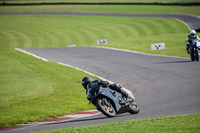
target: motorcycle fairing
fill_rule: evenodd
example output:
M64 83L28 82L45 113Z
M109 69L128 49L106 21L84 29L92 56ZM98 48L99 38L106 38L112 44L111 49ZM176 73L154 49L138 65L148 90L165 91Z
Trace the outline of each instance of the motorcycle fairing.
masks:
M118 114L122 113L127 112L127 110L129 107L129 103L124 100L124 98L122 98L121 94L115 91L110 89L111 88L106 88L100 87L98 94L95 99L97 99L99 97L103 97L103 96L108 98L113 101L114 106L115 106L116 111Z

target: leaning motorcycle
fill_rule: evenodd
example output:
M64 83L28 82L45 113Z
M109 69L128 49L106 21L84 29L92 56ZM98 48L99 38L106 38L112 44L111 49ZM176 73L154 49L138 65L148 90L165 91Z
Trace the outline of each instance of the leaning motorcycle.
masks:
M117 115L118 114L120 114L128 112L132 114L136 114L139 113L140 109L140 107L136 100L130 97L127 98L125 97L120 93L117 93L119 92L113 90L108 87L104 87L100 86L99 88L93 89L89 89L87 92L87 97L90 102L91 103L96 106L97 110L98 110L104 114L105 116L109 117L113 117Z
M197 60L195 61L199 61L200 49L200 40L195 40L197 41L193 41L190 46L190 52L191 60L193 61Z

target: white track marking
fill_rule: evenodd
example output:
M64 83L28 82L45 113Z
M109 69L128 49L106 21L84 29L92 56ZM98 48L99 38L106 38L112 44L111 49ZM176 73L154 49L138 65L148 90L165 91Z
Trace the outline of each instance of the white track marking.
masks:
M75 67L71 65L59 62L55 62L61 65L67 66L75 69L78 70L82 71L90 75L95 76L102 80L107 81L111 83L113 83L113 82L106 79L102 77L97 75L84 70L77 67ZM48 59L44 58L30 52L17 48L15 48L15 50L25 53L34 57L40 59L44 61L50 61Z
M59 62L57 62L58 64L70 67L75 69L78 70L82 71L90 75L97 77L102 80L104 81L108 81L110 83L115 83L111 81L102 77L92 73L84 70L77 67L75 67L71 65Z
M165 57L175 58L179 58L180 60L180 58L183 59L188 59L188 57L181 57L175 56L161 55L156 54L144 53L136 51L127 50L125 49L113 48L109 47L97 46L93 46L91 47L97 48L101 48L106 49L119 51L131 53L135 53L145 55L152 56Z
M21 49L17 48L15 48L15 50L25 53L34 57L40 59L44 61L50 61L44 58L31 53Z

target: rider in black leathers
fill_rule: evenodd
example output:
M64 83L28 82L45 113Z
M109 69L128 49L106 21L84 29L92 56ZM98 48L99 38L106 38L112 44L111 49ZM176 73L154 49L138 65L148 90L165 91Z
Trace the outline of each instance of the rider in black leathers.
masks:
M123 90L121 85L119 84L108 84L110 83L106 81L98 80L92 81L92 78L88 76L86 78L85 76L82 80L82 85L84 88L85 90L86 88L86 95L87 93L88 88L95 89L101 86L104 87L109 87L111 89L116 91L120 93L127 98L129 96L127 92ZM89 98L88 100L90 100Z

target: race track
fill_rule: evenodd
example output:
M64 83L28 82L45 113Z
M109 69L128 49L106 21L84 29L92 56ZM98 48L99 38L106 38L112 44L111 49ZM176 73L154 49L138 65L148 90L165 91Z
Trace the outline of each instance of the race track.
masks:
M73 120L72 121L62 122L54 124L40 125L16 130L8 131L9 132L33 132L51 129L64 128L72 126L77 126L102 123L115 121L130 120L142 118L148 118L157 117L200 112L200 62L191 62L189 58L168 57L162 56L149 55L133 52L128 52L96 47L75 47L73 48L47 48L25 49L27 51L51 61L60 62L74 66L90 72L105 78L114 82L119 82L126 88L132 91L134 94L141 107L140 113L136 115L132 115L127 113L113 118L108 118L103 115L97 115L92 117Z

